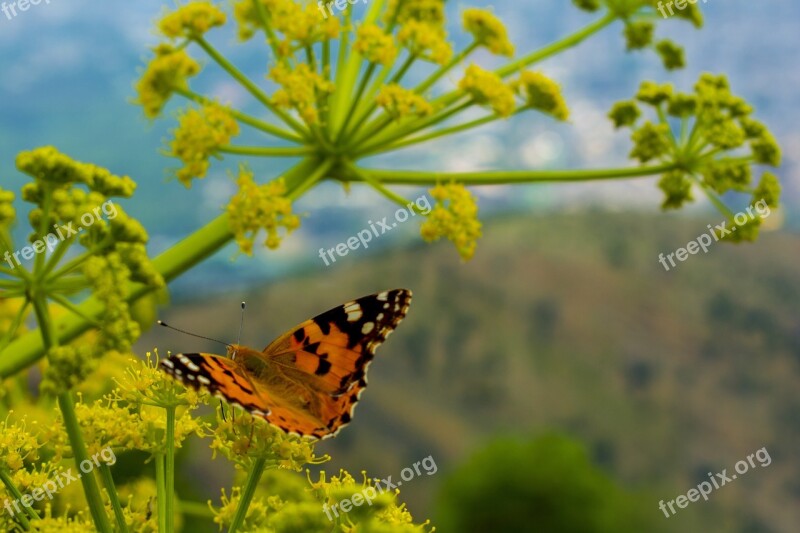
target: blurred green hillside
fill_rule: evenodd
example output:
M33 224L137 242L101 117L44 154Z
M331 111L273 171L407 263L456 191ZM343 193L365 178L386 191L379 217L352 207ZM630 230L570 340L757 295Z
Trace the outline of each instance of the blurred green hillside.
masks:
M391 251L380 257L360 257L354 252L330 268L320 267L252 292L204 298L199 287L196 300L175 302L161 317L176 326L233 342L238 329L238 300L249 302L242 343L259 347L295 324L346 300L388 288L409 287L415 292L408 318L378 353L354 421L340 436L317 447L334 457L327 470L367 471L372 476L398 478L402 469L432 454L439 468L435 475L416 477L400 490L415 517L435 516L436 492L457 465L496 436L532 436L554 430L585 442L594 461L627 490L640 492L644 508L672 531L790 532L800 523L800 323L799 237L793 234L765 232L757 244L717 245L668 272L658 263L658 253L670 253L700 235L714 219L682 219L666 215L584 213L571 215L513 216L485 221L485 233L474 260L463 265L449 243ZM733 471L734 464L766 446L773 464L755 469L667 520L658 508L659 499L672 500L707 479L707 472ZM157 345L163 351L220 350L212 344L161 329L149 331L137 345L142 353ZM215 475L213 463L198 467L204 478ZM197 460L207 460L207 451L196 449Z

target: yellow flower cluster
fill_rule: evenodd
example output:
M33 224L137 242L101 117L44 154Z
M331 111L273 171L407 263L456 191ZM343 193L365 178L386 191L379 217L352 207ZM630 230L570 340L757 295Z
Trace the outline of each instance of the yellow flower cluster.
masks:
M214 457L219 453L246 470L256 458L266 459L266 468L278 468L301 472L303 466L309 464L320 464L331 459L328 455L318 456L314 455L314 441L286 433L263 420L252 416L244 411L238 409L234 415L226 416L224 420L218 419L218 424L213 433L213 440L210 446Z
M208 395L204 393L199 393L192 389L181 385L157 368L159 360L158 350L147 352L145 362L135 359L129 359L130 364L125 371L124 376L117 380L118 386L113 396L116 401L132 404L148 404L162 407L177 406L184 406L191 410L196 409L201 403L205 403L208 399Z
M453 55L452 46L446 40L445 31L430 23L416 20L411 20L403 24L397 35L398 41L413 55L437 64L443 65L449 62Z
M184 387L156 368L157 360L148 353L146 362L130 359L124 376L118 380L118 387L103 399L92 403L78 402L74 407L89 454L99 453L107 447L124 450L139 450L156 454L165 452L166 407L176 407L176 413L174 434L176 448L192 434L203 437L207 432L207 424L191 416L191 412L199 406L201 399L206 399L207 395L199 395L194 390ZM52 434L51 442L58 456L67 455L68 444L65 431L62 429Z
M463 185L454 183L446 185L439 185L430 190L431 196L436 200L436 204L421 227L421 234L424 240L432 242L444 237L453 242L462 258L467 261L474 255L477 239L481 237L481 223L477 220L478 209L476 200Z
M310 2L305 5L293 0L278 0L279 7L273 17L274 27L285 36L286 40L290 42L294 41L303 46L309 46L316 42L337 38L340 31L339 17L326 17L318 8L315 2Z
M293 42L303 46L310 45L316 42L338 38L341 27L338 17L325 17L314 3L310 3L305 6L292 0L240 0L234 3L234 15L238 23L240 39L246 40L252 37L257 30L263 30L266 25L283 34L285 39L280 45L279 53L284 57L291 55Z
M488 71L477 65L471 64L466 70L464 77L459 83L459 88L471 95L476 103L490 106L496 114L502 117L508 117L514 113L516 105L513 89L505 84L501 78L495 73Z
M175 89L188 89L188 78L197 75L200 70L199 64L194 60L182 49L175 49L167 44L163 44L154 49L156 56L151 60L142 76L135 86L138 94L137 103L143 107L146 116L151 119L157 117Z
M260 230L264 229L267 234L265 245L271 249L277 248L282 240L278 230L282 227L289 233L299 227L300 223L299 217L292 213L291 200L285 197L287 189L282 177L263 185L256 184L253 179L253 173L241 167L237 181L239 191L231 200L227 208L230 227L242 252L248 255L252 255L254 240Z
M176 176L187 188L191 186L191 180L195 178L203 178L206 174L209 167L209 159L219 147L230 143L231 138L239 134L239 125L224 107L212 103L199 109L189 109L183 112L178 118L179 126L173 133L174 137L170 145L170 155L180 159L185 165L177 171Z
M124 404L111 398L106 403L96 402L90 405L77 402L75 409L89 453L99 453L109 446L115 449L144 451L153 454L165 453L166 413L163 408L145 405ZM181 409L176 417L174 431L176 447L180 447L184 440L191 435L203 436L206 432L207 425L201 421L192 417L187 409Z
M295 109L308 124L316 124L320 121L317 106L317 98L320 93L329 93L333 91L334 85L306 64L302 63L292 69L281 64L272 69L269 76L277 83L283 87L273 94L273 103L279 107Z
M159 24L160 31L169 38L185 37L190 38L201 36L214 27L225 25L226 15L217 7L207 0L200 0L182 6L163 17Z
M524 71L514 85L515 89L525 98L528 106L542 111L549 114L562 121L567 120L569 116L569 110L557 83L540 72Z
M397 120L413 115L420 117L428 116L433 112L433 108L431 104L425 100L422 96L397 84L391 84L383 87L376 97L376 104L381 107L391 116Z
M368 61L386 66L391 65L397 55L397 48L391 35L386 33L378 26L374 24L367 24L358 28L357 33L357 37L353 45L356 51L362 54Z
M13 472L22 469L24 465L24 461L31 461L38 459L38 451L41 445L38 441L37 437L28 430L24 421L13 423L9 423L10 413L0 425L0 467Z
M490 50L492 53L511 57L514 53L514 46L509 40L505 26L494 14L487 10L474 8L464 10L463 17L463 22L465 30L472 34L476 42Z
M429 23L436 27L440 28L444 27L445 18L444 5L446 0L390 0L387 11L387 20L391 20L395 16L398 23L404 24L410 20L415 20Z
M4 190L0 187L0 225L4 225L13 221L16 216L16 212L13 206L13 203L15 196L13 192Z

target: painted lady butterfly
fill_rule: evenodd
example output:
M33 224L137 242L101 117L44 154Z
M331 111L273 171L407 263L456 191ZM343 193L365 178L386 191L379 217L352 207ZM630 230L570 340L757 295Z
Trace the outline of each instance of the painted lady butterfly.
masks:
M228 357L203 353L178 354L161 361L160 368L183 384L196 389L203 389L266 420L286 432L321 439L333 436L351 420L354 408L367 384L366 372L377 348L394 330L407 313L412 294L407 289L395 289L363 297L342 305L304 322L277 338L261 352L239 345L228 345Z

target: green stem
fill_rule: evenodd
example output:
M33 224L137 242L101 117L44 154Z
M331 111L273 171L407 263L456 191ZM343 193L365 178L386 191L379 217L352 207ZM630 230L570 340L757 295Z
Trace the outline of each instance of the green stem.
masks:
M414 185L421 186L453 181L467 185L486 185L528 183L585 181L612 179L624 179L657 175L677 168L673 163L656 166L609 169L585 170L538 170L466 172L465 173L433 172L405 170L390 170L358 168L359 173L366 173L385 184ZM357 174L349 176L355 181L362 181Z
M389 67L384 67L368 91L366 95L358 105L356 112L358 118L350 129L343 134L342 138L346 139L350 138L360 131L361 128L377 108L374 96L380 86L382 86L390 71Z
M0 468L0 479L8 491L16 501L21 501L23 496L16 486L14 485L13 481L6 470L4 468ZM16 515L23 524L26 530L30 530L30 524L25 514L29 515L31 519L38 520L40 519L37 512L33 508L22 505L24 511L18 515Z
M263 30L264 30L266 39L276 59L280 57L278 53L279 46L274 32L269 24L268 17L263 4L260 0L253 0L256 12Z
M227 214L222 214L154 259L153 266L166 280L170 281L209 257L231 241L233 237L229 229ZM0 378L5 378L25 369L36 362L45 352L42 338L34 331L25 334L16 339L0 353ZM55 331L58 331L59 342L69 342L89 329L93 325L82 318L70 314L55 322ZM312 173L319 164L316 159L306 158L283 175L290 194ZM104 304L92 296L77 306L87 315L95 319L101 316L105 308ZM127 302L133 302L152 291L156 288L137 283L129 283Z
M2 351L11 341L14 335L21 325L23 321L30 302L26 300L23 305L21 305L19 310L12 322L11 327L4 333L2 338L0 338L0 351Z
M495 73L504 78L514 74L526 67L543 60L571 47L575 46L612 23L616 20L617 16L609 12L603 17L566 37L529 54L496 70ZM459 90L454 90L436 99L433 103L441 105L448 105L460 98L464 94Z
M0 280L0 288L9 289L14 289L25 286L20 282L21 281L10 280Z
M472 106L474 103L471 99L463 103L433 116L409 122L403 125L398 125L392 129L386 131L381 135L377 135L389 125L385 120L377 124L367 133L358 138L354 143L360 143L372 138L372 141L357 151L357 155L380 148L395 141L444 121Z
M121 505L112 475L110 466L105 463L101 463L98 468L114 512L119 532L124 533L128 531Z
M49 297L68 311L73 313L84 320L91 323L94 327L100 327L101 323L83 312L79 307L60 294L54 292L49 294Z
M262 147L240 146L226 145L218 148L216 152L239 155L244 155L266 157L295 157L313 154L315 150L311 147Z
M242 123L269 134L278 137L297 143L305 143L304 139L289 131L285 130L267 122L257 119L237 110L225 107L228 113ZM214 101L206 97L185 89L173 89L176 93L192 101L202 105L211 105L216 103Z
M409 54L404 62L389 82L389 84L394 84L399 83L416 60L417 56L413 54Z
M324 178L326 173L331 169L334 163L333 159L329 158L329 159L324 160L316 167L315 171L311 173L290 192L286 195L290 200L294 201L311 188L320 180Z
M308 139L308 132L301 123L296 120L282 110L276 107L265 93L223 56L202 37L195 37L194 40L214 61L234 78L246 89L261 103L304 138Z
M47 278L50 273L58 264L63 257L63 256L69 248L70 244L70 240L61 240L53 253L48 260L40 274L40 279Z
M62 417L76 464L79 468L85 462L92 463L86 447L77 417L71 392L67 391L59 394L57 398ZM91 473L85 473L80 477L85 495L96 529L102 533L111 532L111 527L105 509L96 477ZM45 297L40 294L34 294L32 302L39 326L38 330L42 339L44 351L47 352L58 345L59 340L50 317Z
M159 533L166 533L167 529L167 521L168 519L166 511L166 481L164 456L161 454L156 454L154 457L156 473L157 497L158 527Z
M448 136L477 127L484 125L497 120L511 117L504 117L494 114L456 126L435 131L428 134L393 143L380 148L367 151L363 151L358 154L361 156L368 155L380 152L385 152L392 151L409 146L441 137ZM526 106L518 108L514 113L514 115L530 108Z
M384 186L380 182L375 179L368 173L362 173L353 163L348 161L346 164L347 168L352 172L358 175L361 179L369 184L388 199L403 207L413 206L411 208L420 213L419 209L405 198Z
M166 533L172 533L174 529L174 502L175 480L175 420L176 408L174 405L166 406L166 413L167 417L166 424L166 449L165 478L166 500L165 504L166 524Z
M235 514L230 527L227 533L235 533L243 524L248 510L258 484L266 466L266 458L260 458L255 459L252 466L246 482L245 487L240 497Z
M472 42L469 46L453 57L449 63L440 67L437 71L432 74L424 81L414 89L415 93L420 94L428 89L446 74L470 55L475 50L480 46L478 42Z
M334 89L331 119L331 131L339 132L344 121L348 100L352 97L354 88L361 68L363 57L360 53L350 48L345 47L343 42L339 51L341 60L342 54L348 54L345 62L337 76L336 89ZM383 11L386 0L370 0L369 8L362 23L366 25L374 23Z
M211 520L214 518L214 514L209 507L207 503L188 501L181 501L180 507L182 514Z
M359 84L355 97L351 100L345 120L337 136L337 142L346 131L356 111L357 106L358 106L370 80L377 66L374 62L371 61Z

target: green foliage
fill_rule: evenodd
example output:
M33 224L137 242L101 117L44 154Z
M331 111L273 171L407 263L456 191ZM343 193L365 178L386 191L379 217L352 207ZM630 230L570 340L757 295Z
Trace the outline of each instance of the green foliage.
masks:
M439 495L437 510L437 527L444 533L457 532L462 533L532 531L570 533L589 533L658 531L658 515L643 512L643 502L618 486L591 461L583 445L565 436L550 434L529 441L513 438L497 440L475 454L448 476Z

